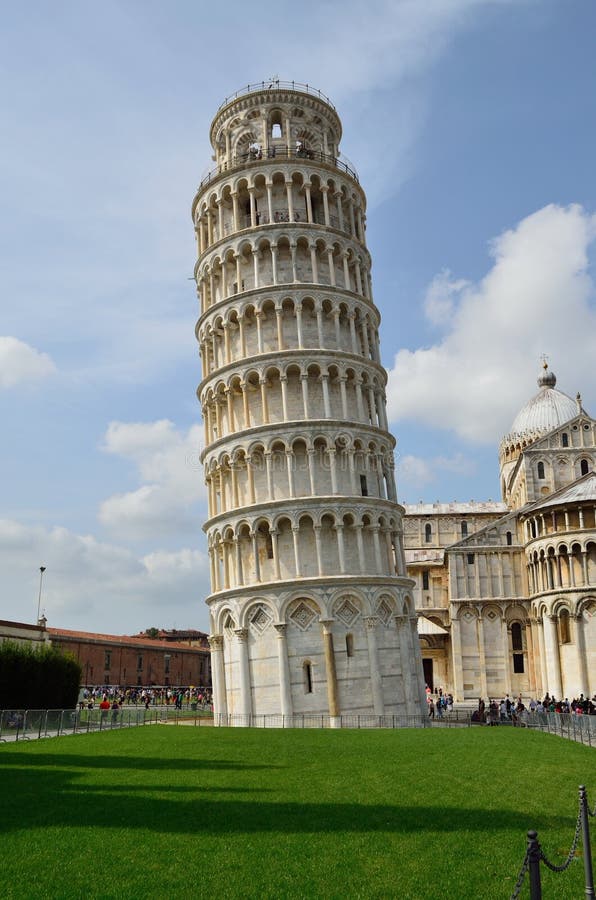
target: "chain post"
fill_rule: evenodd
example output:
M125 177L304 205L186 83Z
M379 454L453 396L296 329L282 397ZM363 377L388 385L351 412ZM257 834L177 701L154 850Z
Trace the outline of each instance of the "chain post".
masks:
M584 785L579 785L579 796L582 825L582 838L584 862L585 880L585 896L591 898L595 898L592 864L589 825L588 806L587 793Z
M540 870L541 850L536 831L530 830L527 834L527 850L530 888L530 896L531 900L541 900L542 896Z

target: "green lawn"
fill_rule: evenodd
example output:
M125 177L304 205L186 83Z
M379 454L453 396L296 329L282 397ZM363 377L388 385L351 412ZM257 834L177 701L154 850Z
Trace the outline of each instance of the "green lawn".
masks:
M596 802L596 751L552 736L509 728L374 731L262 730L152 726L127 730L0 745L1 892L4 897L268 897L508 898L524 855L526 830L536 827L546 853L557 862L567 853L573 835L577 811L577 785L586 782L592 807ZM580 859L562 876L542 869L545 897L583 897L583 865ZM592 820L593 842L596 846L596 820Z

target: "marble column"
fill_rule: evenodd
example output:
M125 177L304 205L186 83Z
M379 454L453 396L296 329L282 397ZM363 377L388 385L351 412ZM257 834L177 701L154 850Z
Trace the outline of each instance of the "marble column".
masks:
M334 652L332 626L334 620L324 620L321 622L323 629L323 638L325 657L327 690L329 714L331 718L331 726L336 728L339 724L340 710L339 696Z
M563 692L562 688L560 662L557 623L557 616L543 613L543 621L547 683L546 690L557 699L562 699Z
M279 623L274 625L278 638L278 654L280 689L280 701L281 713L283 717L291 717L293 714L290 673L287 642L287 625L284 623Z
M234 631L237 638L240 686L240 712L244 719L241 724L246 726L250 725L252 710L252 703L250 673L248 649L248 629L244 628L239 628Z
M223 646L223 635L210 635L209 642L211 648L212 674L213 679L214 719L214 725L227 724L227 703Z

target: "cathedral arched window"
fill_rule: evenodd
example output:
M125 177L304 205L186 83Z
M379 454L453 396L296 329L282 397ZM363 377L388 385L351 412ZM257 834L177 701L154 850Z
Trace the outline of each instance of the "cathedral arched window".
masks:
M545 473L544 464L541 460L537 465L537 471L538 479L542 479L541 480L545 478Z
M514 674L524 674L523 635L522 626L518 621L511 624L511 636L513 656L513 670Z
M582 459L580 463L580 469L581 475L585 475L588 474L589 470L589 463L587 459Z
M512 644L512 648L514 652L523 650L522 627L519 622L514 622L511 626Z
M565 431L561 436L561 441L562 447L567 447L569 446L569 442L568 435Z
M425 542L430 543L432 540L432 526L429 522L425 526Z

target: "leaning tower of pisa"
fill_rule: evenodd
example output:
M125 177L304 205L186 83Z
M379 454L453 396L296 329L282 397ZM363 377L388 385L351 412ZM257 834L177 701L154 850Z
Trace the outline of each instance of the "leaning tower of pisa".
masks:
M191 205L199 252L195 272L201 311L197 326L203 377L198 390L205 426L205 447L202 454L209 501L206 526L211 571L210 624L216 721L248 725L254 716L330 716L418 714L424 710L424 688L414 606L402 546L402 508L397 504L393 467L394 440L388 431L385 397L386 374L379 360L379 316L372 298L369 255L365 238L365 196L353 166L340 154L341 122L330 100L306 84L275 82L249 85L224 101L210 127L214 167L203 179Z

